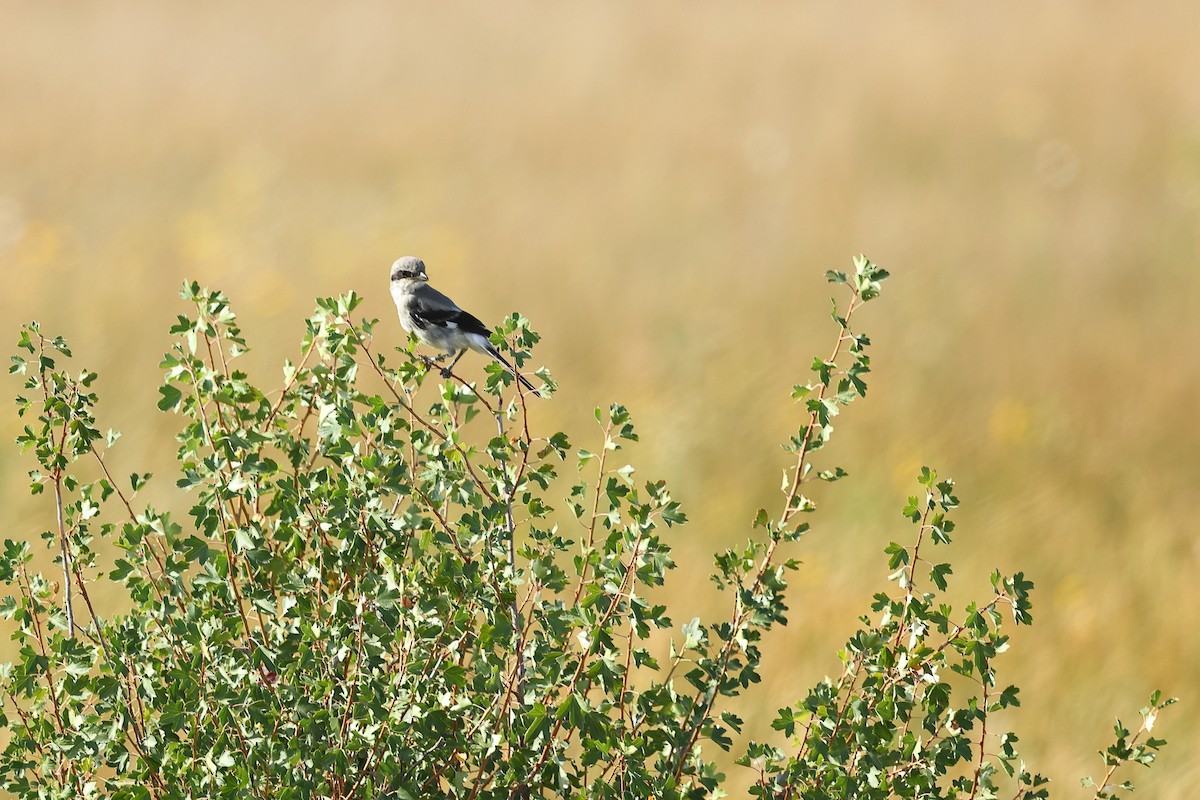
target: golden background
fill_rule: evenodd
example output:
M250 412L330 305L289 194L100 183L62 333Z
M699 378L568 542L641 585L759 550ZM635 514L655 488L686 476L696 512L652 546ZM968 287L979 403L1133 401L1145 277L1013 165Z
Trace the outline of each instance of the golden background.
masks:
M545 336L537 355L563 387L534 413L541 434L564 427L579 445L594 449L593 405L626 402L644 439L628 456L645 476L666 477L693 521L676 535L676 621L725 611L703 588L713 550L740 542L758 505L777 507L782 441L800 420L787 391L833 340L823 273L862 251L894 273L883 294L856 321L875 340L869 396L846 413L821 466L843 465L852 479L817 491L816 531L800 548L791 627L768 638L767 678L750 705L759 737L772 711L839 666L834 655L886 573L881 548L913 536L899 512L922 463L959 480L958 538L950 551L956 597L987 596L989 570L1024 571L1036 582L1034 624L1001 663L1001 680L1021 685L1024 707L1004 720L1022 736L1025 760L1058 780L1056 796L1077 796L1079 776L1097 773L1115 713L1130 723L1154 686L1185 698L1155 729L1170 740L1161 764L1140 779L1142 797L1191 798L1200 775L1197 486L1200 197L1200 6L1192 2L830 3L199 3L37 4L0 0L0 334L11 344L27 318L68 337L81 365L100 371L101 423L127 433L110 458L119 473L155 469L150 499L171 497L174 418L156 413L158 366L185 277L229 292L254 350L246 362L267 389L297 345L313 296L358 290L383 339L403 340L384 283L397 255L422 255L435 284L491 324L516 308ZM26 492L31 459L0 449L2 537L28 537L53 524L52 506ZM12 405L0 415L0 433L10 442L18 425Z

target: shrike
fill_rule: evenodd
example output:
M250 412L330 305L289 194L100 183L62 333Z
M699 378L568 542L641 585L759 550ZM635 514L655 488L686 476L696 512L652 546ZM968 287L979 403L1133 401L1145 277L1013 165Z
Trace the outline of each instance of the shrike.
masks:
M413 256L406 256L394 261L390 273L390 290L397 308L399 319L404 330L415 334L419 341L445 352L434 360L439 362L456 353L456 358L442 371L445 376L468 349L488 355L504 367L531 392L537 394L535 387L515 370L489 341L490 329L474 316L458 307L450 298L428 285L428 278L423 261Z

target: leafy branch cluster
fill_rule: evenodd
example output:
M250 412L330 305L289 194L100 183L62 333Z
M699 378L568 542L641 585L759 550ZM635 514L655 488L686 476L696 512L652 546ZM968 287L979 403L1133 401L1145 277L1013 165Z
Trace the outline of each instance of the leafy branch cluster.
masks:
M992 575L993 596L956 614L942 599L952 569L929 554L950 541L954 485L926 468L904 513L916 526L913 543L886 548L895 591L879 594L844 650L842 676L821 682L774 721L791 746L745 741L737 700L759 682L764 633L787 622L788 574L800 564L787 550L808 531L812 486L845 478L845 470L813 466L843 408L866 393L870 340L850 327L856 311L879 295L886 271L859 257L852 272L827 274L850 298L831 312L838 332L829 356L813 360L811 381L794 389L802 421L789 440L779 513L757 512L746 545L717 554L712 579L731 603L725 620L673 623L665 606L647 599L673 569L668 530L687 519L662 480L640 481L618 455L639 437L624 406L597 409L598 446L575 448L565 434L535 435L522 388L494 364L481 384L452 373L438 386L412 340L394 353L377 350L374 321L354 320L358 296L320 299L278 390L264 391L237 364L247 347L226 296L189 283L182 294L192 310L174 325L158 407L179 417L177 486L187 515L139 504L149 473L113 477L107 456L120 434L101 431L94 414L96 374L59 367L71 350L33 324L23 327L11 371L26 378L17 411L27 423L17 441L37 459L29 488L53 497L55 525L43 534L60 574L39 574L31 541L6 539L0 557L0 617L11 623L18 659L0 668L0 786L21 798L507 798L511 797L648 798L720 796L729 783L704 743L738 752L758 798L999 797L1006 779L1016 800L1047 797L1044 777L1027 773L1016 752L1016 735L999 731L993 715L1018 704L1016 687L999 687L994 660L1009 647L1001 623L1030 624L1030 583L1023 575ZM1119 727L1096 798L1110 798L1115 767L1151 761L1163 741L1139 738L1168 703L1155 694L1137 736ZM514 313L492 337L519 369L529 360L538 336ZM91 596L100 583L127 599L122 611L101 611Z

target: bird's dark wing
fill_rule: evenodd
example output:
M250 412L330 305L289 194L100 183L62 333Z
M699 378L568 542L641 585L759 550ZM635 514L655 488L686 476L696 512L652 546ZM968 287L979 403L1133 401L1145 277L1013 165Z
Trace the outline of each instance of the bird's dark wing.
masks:
M476 333L488 339L492 331L476 317L456 307L437 307L420 303L413 303L411 310L411 315L414 321L423 329L435 327L445 328L454 327L467 333Z
M460 329L468 333L475 333L480 335L487 339L491 336L492 331L480 320L473 315L465 311L460 310L454 321Z

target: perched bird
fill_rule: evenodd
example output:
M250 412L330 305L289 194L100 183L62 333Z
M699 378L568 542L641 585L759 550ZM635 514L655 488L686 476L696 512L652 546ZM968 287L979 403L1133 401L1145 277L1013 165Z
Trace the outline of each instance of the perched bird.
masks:
M430 286L423 261L413 256L405 256L394 261L390 273L390 289L402 327L408 332L414 333L421 342L443 351L435 360L439 362L456 353L456 357L443 371L444 377L468 349L488 355L504 367L531 392L537 393L535 387L515 370L489 341L490 329L474 316L458 307L450 298Z

